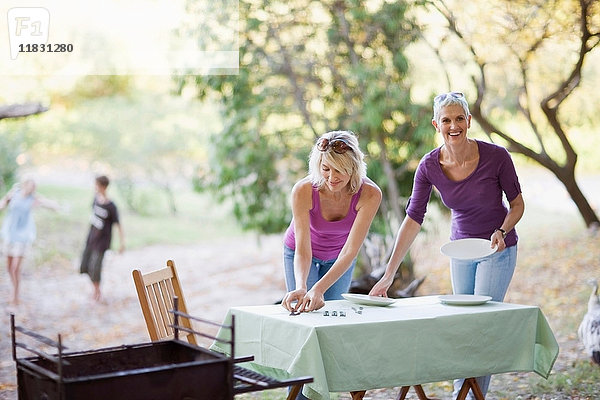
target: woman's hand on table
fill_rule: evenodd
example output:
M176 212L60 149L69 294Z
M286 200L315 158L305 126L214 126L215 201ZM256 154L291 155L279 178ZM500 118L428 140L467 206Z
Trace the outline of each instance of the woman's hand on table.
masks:
M302 300L297 307L297 311L302 312L308 312L320 309L325 305L324 297L324 293L317 291L314 287L309 291L308 291Z
M287 310L291 312L308 312L320 309L325 305L324 294L312 288L308 293L303 289L298 289L287 293L282 300L282 306Z
M388 297L387 292L389 288L393 282L393 276L391 279L387 277L384 275L373 287L369 292L369 296Z
M287 310L292 312L297 310L299 305L301 304L301 300L305 297L306 293L306 289L297 289L286 293L282 301L282 306Z

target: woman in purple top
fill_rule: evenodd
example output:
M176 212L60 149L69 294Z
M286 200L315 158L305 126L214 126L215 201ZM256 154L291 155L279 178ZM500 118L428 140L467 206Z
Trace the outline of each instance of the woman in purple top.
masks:
M312 148L309 160L309 175L295 184L292 190L292 221L284 236L284 261L287 292L281 304L289 311L305 312L321 309L325 300L342 299L341 294L348 291L357 255L379 206L382 196L379 187L366 176L366 165L355 134L348 131L332 131L321 136Z
M504 147L468 138L467 133L471 123L471 116L464 94L456 92L437 95L434 100L432 125L442 136L444 144L423 157L415 174L413 191L408 203L405 218L398 232L394 249L383 276L368 294L376 296L386 296L397 269L420 230L432 189L435 185L443 202L451 211L451 240L466 238L477 238L490 239L492 247L498 246L497 252L489 256L473 260L451 260L451 277L454 294L490 295L494 301L502 301L512 278L516 262L518 236L514 228L524 213L524 204L518 179L510 155ZM476 379L485 396L489 384L489 376ZM462 380L455 381L455 395L462 385ZM509 207L502 200L503 192L508 200Z

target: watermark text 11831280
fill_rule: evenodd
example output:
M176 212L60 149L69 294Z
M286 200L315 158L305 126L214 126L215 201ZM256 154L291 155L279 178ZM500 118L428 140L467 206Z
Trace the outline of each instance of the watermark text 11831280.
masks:
M60 43L62 44L53 43L55 44L50 43L46 44L19 44L19 52L24 53L28 53L47 52L49 53L54 52L58 53L71 52L73 51L73 44L68 44Z
M119 0L34 0L25 7L23 0L0 0L0 77L7 75L27 76L72 75L234 75L239 72L240 59L239 48L239 0L194 0L193 10L188 9L189 0L133 0L126 2ZM144 17L140 19L140 8L143 4Z

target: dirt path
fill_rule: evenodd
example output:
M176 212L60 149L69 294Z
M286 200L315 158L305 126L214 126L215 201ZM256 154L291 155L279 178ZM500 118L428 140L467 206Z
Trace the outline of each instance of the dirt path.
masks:
M237 245L233 250L230 244L222 241L207 245L185 246L156 246L109 257L104 272L104 287L107 304L96 304L91 299L91 286L86 276L79 275L73 265L25 271L23 279L23 302L17 307L8 307L6 303L10 287L5 274L0 274L0 293L4 294L0 306L3 320L8 321L8 312L15 312L18 323L52 338L58 333L62 333L64 342L72 351L93 349L149 341L135 293L130 270L138 267L145 271L153 270L169 258L173 258L177 265L189 309L192 313L217 321L221 321L229 307L237 305L268 304L279 300L284 292L280 258L280 237L271 235L258 242L251 237L236 241ZM450 288L446 276L446 259L426 249L437 246L437 242L423 242L417 253L427 279L418 294L449 293ZM13 400L17 399L14 363L10 356L10 336L7 322L0 331L0 399ZM494 378L488 399L513 399L518 397L503 397L493 392L514 394L526 392L531 374L505 374ZM583 356L574 335L557 335L562 349L554 370L565 370L575 360ZM447 381L425 386L427 392L441 400L450 400L451 389ZM525 283L514 283L512 301L528 303L532 294ZM384 400L393 399L398 390L377 390L368 392L367 400ZM284 392L275 393L272 399L285 398ZM350 399L348 395L340 394L338 400ZM260 399L259 395L250 395L243 398ZM551 397L557 400L567 397Z
M0 399L16 399L16 381L14 365L10 352L9 312L15 312L17 323L54 339L58 333L63 333L63 341L72 351L93 349L149 341L131 276L131 269L136 268L148 271L162 267L168 258L174 259L182 282L188 308L193 314L217 321L221 321L229 307L237 305L268 304L279 300L284 292L282 272L279 268L281 248L279 236L262 237L260 242L251 237L236 241L235 248L230 242L220 241L208 245L186 246L158 246L107 256L103 277L103 289L107 304L97 304L91 300L91 285L87 276L79 274L73 265L34 268L24 268L21 305L15 307L7 305L11 286L6 273L0 274L0 311L3 322L0 332Z

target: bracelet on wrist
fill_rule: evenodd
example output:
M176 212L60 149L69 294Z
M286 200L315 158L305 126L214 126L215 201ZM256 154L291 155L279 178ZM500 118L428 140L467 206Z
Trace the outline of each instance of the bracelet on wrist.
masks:
M494 231L500 231L504 240L505 237L506 239L507 233L504 229L500 228L498 228Z

